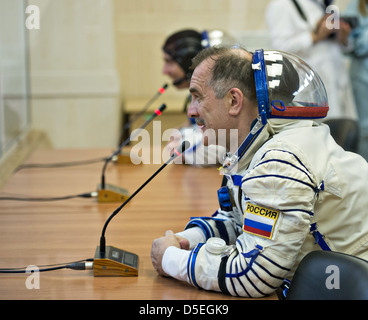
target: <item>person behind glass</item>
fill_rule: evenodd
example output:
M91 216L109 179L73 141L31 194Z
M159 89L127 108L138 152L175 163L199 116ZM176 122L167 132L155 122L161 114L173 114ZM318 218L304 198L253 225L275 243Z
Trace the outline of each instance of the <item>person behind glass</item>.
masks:
M162 48L164 64L162 71L164 75L166 75L172 79L172 83L178 90L188 89L192 72L190 68L193 58L205 47L209 45L208 33L205 31L201 33L191 29L186 29L174 33L167 38ZM188 118L188 123L185 123L180 129L180 133L172 137L171 141L167 144L166 149L171 152L181 145L183 140L188 140L191 144L191 146L184 155L184 163L199 166L206 166L217 165L221 162L224 153L224 149L215 145L205 146L202 143L202 133L199 129L194 119ZM190 100L190 95L188 95L183 107L185 114ZM181 161L180 158L175 161Z
M323 81L327 91L329 99L330 110L326 119L340 118L357 119L356 107L344 54L348 42L347 40L351 30L349 23L342 19L337 7L332 5L333 1L329 0L272 0L267 6L265 15L270 37L272 48L293 53L299 56L314 68L319 74Z
M350 54L351 58L350 75L357 109L360 132L360 136L358 148L358 153L361 154L368 162L368 81L368 0L353 0L348 5L344 14L345 15L352 18L357 18L357 27L350 33L349 42L352 50Z
M308 253L315 250L330 250L342 252L368 259L368 220L365 215L368 204L368 164L360 155L344 151L331 137L328 126L320 122L327 114L329 108L325 87L317 73L297 56L286 52L257 50L252 54L244 49L210 48L201 51L194 60L194 69L189 88L192 98L188 111L189 116L197 119L203 131L211 129L215 131L237 129L239 144L233 149L229 140L223 144L229 153L223 164L224 181L218 191L219 209L211 216L193 217L182 232L166 231L164 236L153 241L151 252L152 263L159 275L172 277L202 289L216 291L235 296L258 298L274 293L285 278L290 280L302 258Z

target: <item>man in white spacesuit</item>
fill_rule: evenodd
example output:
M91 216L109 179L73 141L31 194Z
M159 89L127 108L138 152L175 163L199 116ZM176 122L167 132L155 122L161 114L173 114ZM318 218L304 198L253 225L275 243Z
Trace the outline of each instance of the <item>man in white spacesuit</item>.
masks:
M294 55L282 52L257 50L252 54L240 48L229 49L211 48L203 51L195 58L190 86L192 100L187 114L195 119L202 130L238 128L238 150L229 150L230 141L226 142L228 156L223 165L224 181L218 192L220 208L210 217L192 218L182 232L167 231L164 236L153 241L151 255L153 265L159 274L187 282L199 288L221 292L235 296L256 298L271 294L282 284L284 279L291 279L301 259L309 252L315 250L333 250L368 259L368 220L365 215L368 204L368 165L362 157L345 151L337 145L330 135L328 126L318 123L328 113L328 104L326 92L320 77L303 61Z

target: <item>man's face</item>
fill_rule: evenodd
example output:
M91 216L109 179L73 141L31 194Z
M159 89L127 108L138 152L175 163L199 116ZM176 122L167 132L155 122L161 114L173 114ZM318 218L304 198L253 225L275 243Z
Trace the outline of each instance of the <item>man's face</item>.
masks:
M185 73L178 63L173 60L171 56L164 52L164 62L163 71L162 69L163 74L169 76L173 81L174 82L181 79L185 77ZM188 84L189 85L187 80L186 80L175 86L179 89L188 88Z
M231 128L229 116L227 111L226 98L216 98L214 90L210 87L208 85L211 75L211 68L213 64L212 59L207 59L200 64L194 71L190 83L189 91L190 91L192 99L188 111L188 116L195 119L198 126L203 132L206 138L206 131L209 129L216 134L218 138L219 129L229 129ZM203 144L208 145L208 139L204 138Z

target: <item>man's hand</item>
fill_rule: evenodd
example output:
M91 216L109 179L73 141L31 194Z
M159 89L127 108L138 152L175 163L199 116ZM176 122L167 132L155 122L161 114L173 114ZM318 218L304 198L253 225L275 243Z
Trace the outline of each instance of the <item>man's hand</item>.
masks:
M163 256L167 248L171 246L174 246L181 249L185 249L185 250L189 249L189 241L182 237L176 236L171 230L165 231L165 236L159 238L154 240L152 245L151 252L151 258L153 266L159 275L165 276L169 276L162 270L162 262Z
M326 22L327 18L331 15L327 15L327 14L321 18L317 24L316 29L312 34L313 43L316 43L320 41L324 40L337 30L328 27Z
M351 28L349 24L344 21L345 20L340 19L340 28L337 33L337 39L339 42L340 43L345 46L348 45L348 38L351 32Z

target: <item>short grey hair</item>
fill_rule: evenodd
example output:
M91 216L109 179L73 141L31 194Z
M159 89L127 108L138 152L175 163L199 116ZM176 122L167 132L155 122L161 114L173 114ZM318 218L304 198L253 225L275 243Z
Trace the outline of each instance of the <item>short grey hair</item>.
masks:
M237 88L241 90L245 97L252 101L256 101L256 93L254 75L252 68L252 61L245 56L244 53L249 53L246 49L238 47L237 48L217 47L211 47L201 51L193 60L192 68L193 70L201 63L209 58L214 61L211 78L208 84L214 90L216 98L223 98L231 88Z

